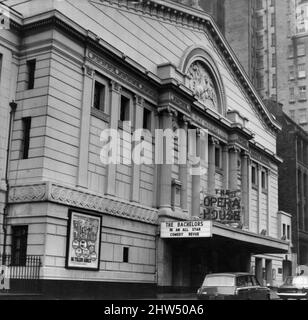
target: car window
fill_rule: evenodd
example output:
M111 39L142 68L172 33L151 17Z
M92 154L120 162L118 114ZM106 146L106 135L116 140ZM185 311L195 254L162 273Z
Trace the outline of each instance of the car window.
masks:
M253 286L259 286L259 284L255 276L251 276L251 281Z
M239 276L238 278L237 276L236 283L237 287L247 287L248 285L248 281L247 276Z
M254 284L252 280L251 276L247 276L247 286L254 286Z
M220 286L230 287L234 286L234 277L232 276L207 276L204 281L203 286L207 287L211 287Z

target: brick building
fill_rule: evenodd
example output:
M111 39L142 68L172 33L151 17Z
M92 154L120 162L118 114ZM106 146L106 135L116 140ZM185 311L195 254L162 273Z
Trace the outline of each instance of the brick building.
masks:
M289 242L281 238L281 216L278 210L278 167L280 160L276 153L276 139L280 126L268 111L212 18L203 12L179 6L169 1L93 1L89 0L39 1L9 0L5 3L13 9L10 29L1 35L1 53L11 76L12 93L1 106L8 120L9 102L15 99L17 108L13 123L8 174L9 194L6 241L2 246L22 266L27 255L40 256L42 263L40 274L43 290L57 295L86 293L90 297L149 296L160 290L195 290L207 272L250 271L252 255L289 253ZM127 147L133 128L147 130L143 137L149 148L144 154L150 159L157 144L155 129L192 130L198 132L196 140L188 140L189 150L185 155L185 163L126 163L130 156L122 150L120 164L104 163L101 151L104 145L101 133L106 129L114 129L121 134L121 146ZM162 224L172 222L187 225L207 223L211 227L206 237L164 238L160 232ZM282 268L267 256L265 266L267 283L273 282L273 269ZM205 171L202 175L190 175L196 155ZM262 276L263 265L259 257L255 265L255 273ZM182 145L175 141L175 147L167 151L178 156ZM129 120L133 126L125 126Z
M281 124L283 129L278 135L277 144L277 153L283 159L283 163L279 167L279 209L292 213L292 249L294 265L308 265L308 210L307 206L308 190L308 135L305 130L291 119L287 114L282 111L282 105L270 102L266 103ZM287 229L283 235L287 235L291 233ZM295 271L294 266L293 271Z

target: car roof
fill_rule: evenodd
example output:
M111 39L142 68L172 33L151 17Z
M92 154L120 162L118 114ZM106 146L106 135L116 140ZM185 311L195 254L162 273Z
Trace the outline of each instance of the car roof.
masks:
M253 275L249 273L214 273L212 274L208 274L207 277L222 276L242 276Z

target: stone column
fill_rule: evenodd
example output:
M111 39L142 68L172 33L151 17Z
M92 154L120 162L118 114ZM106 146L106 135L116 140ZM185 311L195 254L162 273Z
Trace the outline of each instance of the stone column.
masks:
M118 130L118 125L120 108L121 96L122 88L117 82L113 81L111 81L111 85L110 87L111 93L111 97L110 120L110 128L113 129ZM116 164L109 164L107 168L106 190L106 194L109 195L113 195L114 197L116 190Z
M219 145L219 141L215 138L211 137L209 140L209 157L208 162L209 160L208 169L208 194L215 195L215 172L216 174L215 165L215 146L218 145Z
M223 168L223 182L224 188L225 190L229 190L229 150L228 146L224 146L222 150L222 154Z
M255 258L255 274L257 279L262 286L263 284L263 259L261 258Z
M93 81L94 70L87 66L83 66L83 72L84 70L83 79L83 93L81 109L80 129L79 144L79 159L77 179L77 186L79 187L88 188L88 175L89 145L89 141L91 114L91 109Z
M241 155L241 169L242 183L241 187L242 199L242 206L244 211L243 214L243 223L244 227L249 228L249 164L250 158L248 153L244 151Z
M188 120L186 117L183 117L183 120L181 124L181 129L186 131L185 138L184 136L179 140L184 139L186 139L186 144L185 146L181 145L179 145L179 151L181 147L182 148L181 152L186 153L186 163L181 163L179 166L179 178L182 184L181 188L180 201L183 212L188 212L187 196L188 196L187 192L188 192L187 188L188 182L188 162L187 145L188 147L187 140Z
M159 236L157 239L157 285L160 287L165 287L172 286L172 248L171 244L164 239L161 239Z
M137 164L133 162L132 165L132 181L131 200L134 202L139 202L140 188L140 173L141 165ZM144 99L136 94L134 101L135 115L135 130L142 129L143 125ZM141 142L142 141L135 141L137 142L133 142L133 151L135 146Z
M230 146L229 149L229 186L231 191L235 191L238 190L238 163L240 150L238 147L234 146Z
M194 174L192 177L192 214L190 215L197 217L200 215L200 197L201 179L200 174ZM200 131L201 130L197 129L196 142L196 157L200 157L200 162L197 166L197 167L201 166L201 155L200 150L201 152L201 146Z
M267 169L266 173L267 177L267 235L270 236L271 236L271 187L270 189L271 183L271 170Z
M171 211L171 207L172 177L172 164L168 164L166 160L167 160L167 155L166 153L170 151L166 149L166 144L164 141L163 148L164 152L163 153L163 163L158 166L160 166L159 183L159 208L161 213L166 213ZM161 124L161 129L165 130L168 129L172 129L172 118L174 113L171 108L161 108L159 112Z
M257 169L258 168L258 202L258 233L260 233L262 231L260 227L261 223L260 224L261 218L261 213L262 195L262 172L261 167L258 163Z

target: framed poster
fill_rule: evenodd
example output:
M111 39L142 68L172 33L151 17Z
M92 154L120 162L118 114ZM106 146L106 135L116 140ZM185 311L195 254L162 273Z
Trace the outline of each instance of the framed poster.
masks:
M97 215L80 212L73 210L69 210L69 217L67 239L66 266L67 269L99 270L100 256L101 228L102 222L102 217Z

